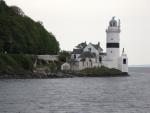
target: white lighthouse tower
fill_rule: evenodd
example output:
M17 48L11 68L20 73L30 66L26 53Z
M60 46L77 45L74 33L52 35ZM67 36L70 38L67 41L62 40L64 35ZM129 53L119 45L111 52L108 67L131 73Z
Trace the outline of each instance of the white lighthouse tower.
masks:
M114 16L111 21L110 20L109 25L107 29L106 30L106 36L107 34L106 41L106 45L107 61L107 66L110 68L114 68L118 69L118 63L120 62L118 62L120 54L120 30L121 32L120 27L120 19L118 22L114 19L116 18Z
M106 30L106 36L107 34L106 39L106 63L105 65L110 68L114 68L118 69L123 72L128 72L128 58L126 53L125 55L124 48L121 55L120 54L120 31L121 33L120 26L120 20L118 20L118 23L115 19L115 17L113 17L109 23L109 25L107 29Z

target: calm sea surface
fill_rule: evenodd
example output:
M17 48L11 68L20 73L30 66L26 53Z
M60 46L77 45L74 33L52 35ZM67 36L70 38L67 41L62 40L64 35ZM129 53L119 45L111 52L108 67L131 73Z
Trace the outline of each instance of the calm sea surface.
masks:
M150 113L150 68L130 68L130 77L123 77L101 78L73 78L55 79L21 80L0 80L0 113Z

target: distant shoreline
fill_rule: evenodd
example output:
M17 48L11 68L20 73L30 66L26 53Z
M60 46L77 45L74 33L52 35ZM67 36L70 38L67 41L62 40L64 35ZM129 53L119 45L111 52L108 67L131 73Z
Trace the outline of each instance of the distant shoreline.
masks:
M39 73L32 73L18 74L0 74L0 79L50 79L65 78L69 78L84 77L92 77L90 78L95 77L99 77L97 78L106 77L124 77L131 76L127 73L125 73L113 75L101 75L103 76L94 75L90 76L92 75L86 75L75 73L69 73L57 72L59 73L54 73L47 75L46 75Z
M150 68L150 65L129 65L129 68L135 68L133 67L138 68L138 67L141 68Z

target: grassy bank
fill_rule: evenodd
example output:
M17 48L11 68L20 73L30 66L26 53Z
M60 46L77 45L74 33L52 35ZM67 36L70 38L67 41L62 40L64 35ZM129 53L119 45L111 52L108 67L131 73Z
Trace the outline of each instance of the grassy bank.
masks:
M61 73L57 70L58 66L60 65L59 62L53 63L55 62L48 63L50 64L45 63L37 64L37 66L38 67L34 68L35 57L33 55L21 54L0 54L0 79L39 79L56 78L60 78L69 77L71 76L67 76ZM34 73L33 71L34 69Z
M87 68L80 71L66 71L62 73L64 73L76 76L83 77L109 77L124 76L128 76L128 73L122 72L120 70L112 68L111 69L103 66L101 67Z
M101 76L105 77L106 76L107 77L108 76L112 77L110 76L124 76L129 74L127 73L121 72L120 70L112 68L111 69L103 66L101 67L87 68L83 70L80 71L80 74L86 76L92 77L93 76Z
M32 72L33 68L34 59L33 56L29 55L21 54L0 54L0 72L1 76L3 74L21 74L28 73Z

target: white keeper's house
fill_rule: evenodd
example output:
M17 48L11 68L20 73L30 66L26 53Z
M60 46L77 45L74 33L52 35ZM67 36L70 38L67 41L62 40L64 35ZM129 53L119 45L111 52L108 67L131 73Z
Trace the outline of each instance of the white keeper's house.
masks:
M120 52L120 31L121 33L120 26L120 20L116 21L114 16L109 23L108 29L107 27L106 32L106 52L103 52L103 50L101 47L99 42L96 44L89 43L88 45L86 42L85 42L78 44L75 49L73 49L71 56L71 60L68 62L62 65L61 68L63 70L77 70L75 71L81 70L86 68L99 67L104 66L110 68L115 68L120 70L123 72L128 72L128 58L123 49L121 55Z

